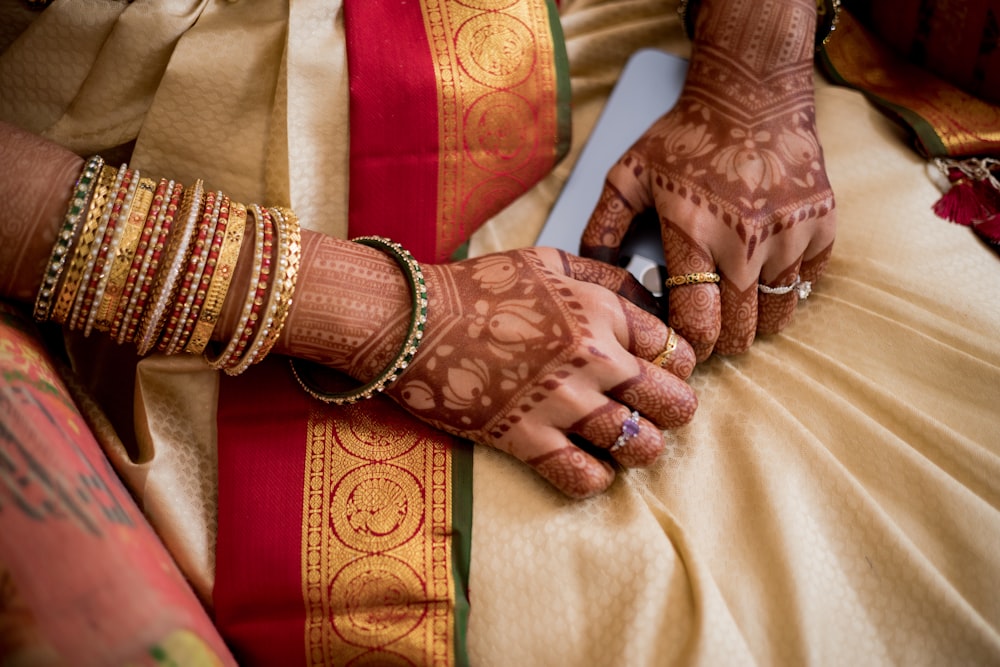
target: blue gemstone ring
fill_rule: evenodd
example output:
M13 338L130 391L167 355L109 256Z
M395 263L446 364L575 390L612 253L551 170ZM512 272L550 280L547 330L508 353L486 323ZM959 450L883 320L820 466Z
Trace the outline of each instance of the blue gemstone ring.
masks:
M612 453L624 446L628 441L639 433L640 427L639 420L640 416L638 411L632 411L629 417L623 422L620 434L610 449Z

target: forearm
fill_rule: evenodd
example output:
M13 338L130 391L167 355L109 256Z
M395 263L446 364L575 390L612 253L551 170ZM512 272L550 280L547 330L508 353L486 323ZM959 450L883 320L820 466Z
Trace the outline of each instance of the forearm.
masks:
M700 0L695 23L693 59L699 49L711 49L723 54L743 69L766 76L785 66L812 61L815 50L817 11L815 0Z
M0 203L0 264L3 268L0 290L4 296L20 301L33 300L38 290L49 254L65 214L75 181L84 162L75 154L41 138L8 124L0 123Z
M304 230L301 237L302 252L285 325L272 350L315 360L365 380L377 374L381 362L401 346L412 305L405 280L395 260L376 250ZM65 231L68 205L84 162L80 157L44 139L5 124L0 126L0 196L5 203L0 209L0 264L3 269L0 296L18 301L34 303L45 274L52 271L52 251L57 235ZM269 259L271 267L261 273L254 253L260 250L251 212L233 261L232 276L209 336L221 348L247 325L246 313L253 309L254 318L265 316L281 268L276 238ZM174 236L181 233L183 221L177 220L159 244L160 265L145 274L145 286L152 295L145 307L148 315L162 274L167 271L166 254ZM208 253L213 233L202 234L202 269L225 270L222 258ZM124 310L124 296L114 308L108 305L113 290L109 288L103 301L98 293L89 308L107 313ZM137 221L148 232L157 206L154 202L144 224L141 213ZM82 320L62 313L57 321L79 327ZM52 291L66 291L64 269ZM108 273L116 256L111 252L100 274ZM202 291L189 301L204 304L209 297ZM62 269L75 261L86 263L86 257L68 257ZM128 205L123 206L119 225L124 226ZM130 252L142 253L137 238ZM133 295L142 288L142 277L131 291ZM255 295L253 287L260 285L263 289ZM118 253L128 252L122 242ZM146 315L136 312L134 322ZM91 285L101 282L94 276ZM206 225L200 215L198 225ZM137 332L135 343L143 337ZM174 311L169 307L163 317ZM215 231L221 237L221 225Z

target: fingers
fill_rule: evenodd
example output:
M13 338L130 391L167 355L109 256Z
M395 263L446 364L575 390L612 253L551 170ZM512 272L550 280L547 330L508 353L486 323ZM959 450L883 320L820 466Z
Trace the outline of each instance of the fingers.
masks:
M620 464L627 467L645 467L653 464L662 452L665 445L661 432L653 423L630 410L619 402L607 401L604 405L569 427L568 431L578 435L596 446L608 449Z
M615 473L614 468L609 464L599 460L572 444L561 434L555 434L561 442L554 445L545 453L524 461L529 465L541 476L570 498L580 499L595 495L607 489L614 479Z
M621 244L637 213L651 205L651 201L642 201L648 192L648 187L644 186L647 170L644 162L638 154L630 151L609 170L602 192L581 238L580 255L616 265ZM630 200L622 189L624 187L631 191L634 199Z
M648 312L659 317L661 310L659 302L634 276L625 269L600 260L580 257L558 250L564 275L575 280L600 285Z

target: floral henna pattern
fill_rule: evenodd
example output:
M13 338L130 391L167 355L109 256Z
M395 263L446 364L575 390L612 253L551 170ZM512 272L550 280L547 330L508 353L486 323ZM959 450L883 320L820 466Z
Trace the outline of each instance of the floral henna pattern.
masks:
M635 147L639 155L657 155L649 164L655 197L676 196L704 209L736 233L744 247L747 262L767 237L783 233L804 221L826 215L833 207L833 195L826 178L821 146L816 132L813 84L812 39L815 11L808 0L742 0L726 3L724 11L708 2L699 15L699 34L703 36L692 55L686 86L678 104L645 134ZM767 44L760 35L789 36Z
M502 449L511 450L504 436L528 414L539 407L574 372L603 355L595 348L583 345L583 340L592 337L584 305L574 298L573 288L529 252L497 254L453 265L447 277L431 270L428 274L429 290L433 323L429 321L427 331L432 331L412 365L419 367L419 373L409 372L389 392L416 414L434 415L429 421L473 440L488 439ZM534 350L545 351L538 366L528 360Z

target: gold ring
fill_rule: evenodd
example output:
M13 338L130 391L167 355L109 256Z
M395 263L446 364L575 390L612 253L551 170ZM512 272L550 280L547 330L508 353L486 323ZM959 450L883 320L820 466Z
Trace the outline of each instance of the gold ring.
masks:
M679 339L679 337L673 329L668 327L668 337L663 351L658 354L652 362L655 365L664 369L671 359L676 349Z
M677 286L692 285L704 283L717 283L721 280L719 274L712 272L697 272L668 277L665 282L665 285L668 289Z

